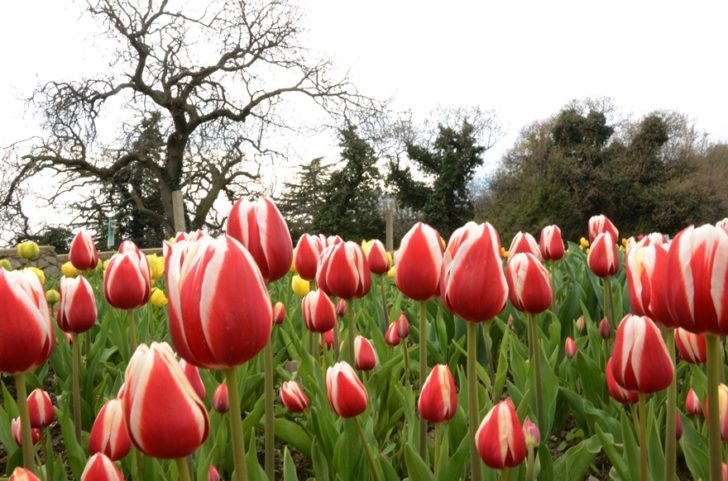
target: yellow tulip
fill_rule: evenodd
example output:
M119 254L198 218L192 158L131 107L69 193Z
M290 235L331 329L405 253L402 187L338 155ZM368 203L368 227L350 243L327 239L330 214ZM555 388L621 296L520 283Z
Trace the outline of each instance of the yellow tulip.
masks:
M40 250L38 244L32 241L26 241L17 245L16 248L18 255L27 260L33 260L38 258L40 254Z
M150 303L155 307L160 308L165 306L169 303L166 295L163 290L155 287L152 291L150 298Z
M95 268L96 271L99 272L103 272L105 268L105 262L100 259L99 259Z
M164 261L164 257L161 257L155 254L150 254L146 256L149 263L150 269L150 275L152 282L164 275L164 267L165 269Z
M46 299L48 303L52 306L57 303L60 299L60 294L57 290L53 289L50 289L46 291Z
M508 258L509 254L509 251L503 247L501 245L501 256L504 258Z
M374 242L374 240L362 240L361 245L363 251L366 256L368 256L372 246Z
M4 258L2 259L0 259L0 268L2 268L8 271L12 270L12 265L8 259Z
M67 277L76 277L79 273L78 271L69 260L68 262L66 262L62 265L61 270L62 274Z
M294 275L291 281L291 285L293 292L297 295L302 297L309 293L310 289L310 283L306 280L302 279L299 275Z
M30 270L37 276L43 286L45 284L46 278L44 272L40 269L36 267L29 267Z
M388 262L389 264L387 265L393 266L394 264L393 256L392 252L388 251L387 254Z
M387 273L387 276L390 278L394 278L396 274L396 267L394 266L392 267L391 267Z
M585 248L589 247L590 243L589 242L586 238L582 237L581 236L579 243L579 244L581 248Z

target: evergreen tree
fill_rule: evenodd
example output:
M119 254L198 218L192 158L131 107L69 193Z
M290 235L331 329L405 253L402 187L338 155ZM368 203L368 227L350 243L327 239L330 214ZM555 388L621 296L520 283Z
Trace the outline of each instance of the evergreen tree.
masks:
M325 198L326 189L329 183L330 172L330 166L322 163L323 158L319 157L302 166L296 181L284 184L284 192L281 197L276 200L277 205L287 222L294 244L303 233L315 234L320 231L318 220Z

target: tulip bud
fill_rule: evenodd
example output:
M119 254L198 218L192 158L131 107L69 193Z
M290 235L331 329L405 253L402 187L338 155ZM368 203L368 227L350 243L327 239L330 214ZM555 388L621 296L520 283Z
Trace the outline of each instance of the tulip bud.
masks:
M346 301L343 299L339 299L336 306L336 311L337 317L342 318L345 316L346 310Z
M470 322L488 321L502 311L508 298L508 286L503 271L502 262L498 254L500 243L496 230L488 223L477 225L471 222L452 235L444 256L440 284L440 294L444 304L451 312Z
M326 385L328 401L333 411L341 417L346 418L357 416L366 410L368 399L367 391L365 387L349 364L344 361L341 361L328 368L326 376Z
M309 281L305 280L298 275L293 275L291 281L291 287L293 292L298 296L302 297L310 292L310 285Z
M639 398L639 393L636 391L625 389L617 383L614 377L612 365L614 360L610 357L606 365L606 377L607 387L610 394L614 399L623 404L634 404L638 402Z
M114 462L102 453L96 453L89 459L81 476L81 481L124 481L123 475Z
M565 252L564 241L563 243L561 232L559 227L555 225L551 225L543 228L540 235L539 246L540 251L543 258L545 260L557 261L563 258Z
M597 215L590 218L588 222L589 239L592 243L600 233L610 233L612 242L616 243L619 238L619 231L610 220L609 218L604 215Z
M690 363L699 364L705 363L707 359L706 337L702 335L693 333L681 328L676 328L673 335L680 358Z
M20 419L18 416L11 421L11 432L13 437L15 441L18 446L22 446L22 433ZM35 428L31 428L31 434L32 444L35 445L40 441L41 433L40 429Z
M299 239L296 248L293 262L297 273L302 279L311 280L315 279L319 258L324 247L320 238L304 233Z
M665 243L664 235L657 233L652 233L630 247L625 258L625 266L629 298L633 313L650 316L654 321L672 326L672 323L666 323L662 316L656 316L653 310L655 298L665 294L658 291L667 289L660 285L666 275L657 265L667 257L667 251L662 247ZM658 308L657 313L662 311Z
M323 333L322 337L319 342L319 345L322 347L326 346L327 349L331 349L333 347L334 337L334 330L332 329Z
M619 269L619 259L616 245L613 240L610 233L606 232L598 235L594 240L587 259L590 270L596 275L600 277L608 277L616 274Z
M363 243L362 247L367 258L370 270L373 274L385 274L389 269L389 261L386 250L381 241L376 239Z
M149 456L165 459L182 458L194 452L207 438L209 431L209 420L203 403L182 371L170 346L165 343L152 343L149 347L144 344L140 345L130 361L125 374L125 388L123 401L125 418L131 438L136 447Z
M30 424L32 428L42 429L48 427L55 419L55 414L50 397L47 392L39 388L35 388L30 394L27 399L27 403L30 416Z
M721 438L723 442L728 442L728 387L724 383L719 384L718 395L719 407L718 407ZM709 406L706 400L706 407L705 412L709 414Z
M395 262L396 268L395 279L397 287L404 295L418 301L426 300L437 295L443 258L440 236L436 230L424 223L417 222L402 239L400 247L395 256Z
M703 413L702 404L701 406L700 400L695 391L691 388L690 388L686 397L685 404L685 408L688 414L693 416L702 415Z
M119 248L119 252L112 257L104 273L104 292L107 302L114 307L128 310L140 307L147 303L151 292L149 265L147 258L141 253L136 245L130 241L124 241Z
M62 277L60 283L60 303L56 321L61 330L75 334L86 332L95 325L97 318L97 312L95 298L93 290L90 284L83 276L72 278Z
M55 289L50 289L46 291L46 300L48 304L51 308L57 303L60 301L60 293Z
M88 450L91 455L98 453L102 453L106 456L115 461L124 458L129 452L131 448L131 441L129 437L128 429L124 415L122 400L117 398L109 400L103 405L96 418L90 432Z
M581 237L579 243L579 248L583 250L589 247L590 246L590 242L586 239L587 238Z
M283 324L286 314L286 309L283 303L279 301L273 307L273 320L274 324L278 325Z
M539 245L531 234L526 232L519 232L514 237L508 250L508 256L510 258L519 253L530 253L541 262L543 259L540 250Z
M388 327L385 333L384 337L385 341L388 345L393 347L398 345L401 341L397 329L397 322L392 322Z
M603 317L598 326L598 330L601 337L605 340L609 339L611 337L612 329L611 325L607 317Z
M0 269L0 323L2 330L0 337L0 371L11 374L28 371L42 364L48 359L54 344L54 336L45 293L38 278L28 269L17 271L7 271Z
M180 232L176 233L175 238L170 242L178 242L187 240L196 241L202 238L207 236L206 232L203 231L199 229L191 232Z
M158 308L162 308L168 304L168 299L166 295L163 290L156 287L154 287L151 294L150 298L150 302L154 307Z
M305 324L309 331L323 333L332 329L336 323L336 316L335 307L325 292L321 290L316 290L307 294L302 301L302 316Z
M201 400L204 400L206 396L206 390L200 374L199 369L195 366L189 363L186 360L182 359L179 362L180 367L195 391L195 392Z
M8 481L42 481L34 473L21 467L16 467L11 475L8 479Z
M541 439L540 432L537 425L530 420L531 419L526 418L523 423L523 430L526 446L529 450L537 447L540 443Z
M399 317L396 322L397 324L397 332L400 338L400 339L404 339L409 336L410 325L409 321L405 313L401 313Z
M149 263L150 269L150 277L153 282L160 278L164 275L164 270L165 262L164 258L159 256L156 254L150 254L146 256Z
M679 412L677 410L675 413L675 432L676 440L680 440L682 436L683 432L683 428L682 417L681 417Z
M551 305L553 298L548 272L538 259L530 253L518 253L511 256L506 267L506 276L509 298L514 307L520 311L535 314L543 312Z
M78 276L79 273L77 269L72 265L70 261L64 263L61 267L61 272L63 276L68 277L74 277Z
M457 392L453 376L448 366L443 364L439 364L434 366L432 370L424 382L418 402L418 410L420 417L434 423L444 422L449 420L457 413Z
M322 253L319 262L316 279L319 288L331 296L337 296L344 299L361 298L369 292L371 284L371 276L366 258L360 246L352 242L341 242L325 248Z
M484 418L475 435L478 452L485 464L494 469L502 469L516 466L521 463L526 456L526 447L524 434L511 399L507 398L494 406Z
M576 319L575 323L575 327L579 333L583 333L585 329L586 325L586 323L585 319L583 315L581 315Z
M393 266L388 270L387 275L387 277L392 279L396 278L396 268L397 267Z
M220 413L226 413L229 409L229 401L228 388L225 383L220 383L216 389L213 395L212 401L212 405L215 410Z
M74 237L70 245L68 259L75 268L82 271L89 270L95 268L98 263L99 255L92 237L87 231L81 229Z
M16 248L17 254L21 257L27 260L33 260L37 259L40 255L40 251L39 247L37 243L32 241L26 241L17 245Z
M653 393L664 389L670 385L674 377L674 366L658 328L649 318L629 314L622 319L617 330L612 355L613 362L612 369L615 380L623 387L645 394Z
M565 354L569 359L573 359L576 355L578 351L578 347L575 341L571 336L567 336L564 348Z
M359 335L355 337L354 343L354 347L355 369L363 371L368 371L374 369L378 363L378 358L375 350L370 341L362 336Z
M220 476L215 466L211 465L210 465L208 469L208 474L207 481L220 481Z
M287 381L282 384L279 391L280 399L283 405L291 412L297 413L298 412L302 412L307 408L310 403L309 399L296 381Z
M232 367L245 362L257 355L269 343L273 317L271 301L263 278L251 255L244 246L231 237L223 235L217 238L204 237L199 240L165 244L166 274L169 302L168 308L171 338L181 357L198 366L214 369Z
M243 199L239 200L234 204L228 217L227 228L227 234L234 238L244 245L253 258L266 282L272 282L287 274L293 258L293 247L288 227L280 212L272 200L266 197L262 197L254 202Z
M12 265L8 259L6 258L2 258L4 259L0 259L0 268L5 269L3 270L9 271L13 270Z

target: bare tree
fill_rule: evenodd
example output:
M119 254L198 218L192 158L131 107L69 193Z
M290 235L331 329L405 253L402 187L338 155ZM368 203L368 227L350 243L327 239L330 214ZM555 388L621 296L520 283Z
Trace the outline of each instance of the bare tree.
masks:
M57 175L60 187L48 196L50 202L65 192L85 186L98 189L98 185L110 182L118 170L134 165L157 184L162 210L149 209L138 192L131 192L137 213L164 225L168 232L173 231L172 192L179 189L184 192L186 222L190 229L221 222L215 214L215 201L223 195L231 199L242 195L260 173L253 157L277 155L266 141L269 132L296 127L294 123L281 114L281 104L303 98L314 102L339 119L370 115L383 105L359 94L346 77L335 80L329 60L312 60L301 44L301 18L295 7L286 0L217 0L176 5L171 0L89 0L88 13L101 24L116 48L108 70L96 77L67 82L51 81L39 86L29 101L43 119L44 136L14 146L16 162L9 164L13 175L1 190L0 206L7 211L18 208L24 182L44 170ZM164 144L161 155L152 155L124 139L146 114L161 113ZM119 137L109 139L108 131L122 132Z

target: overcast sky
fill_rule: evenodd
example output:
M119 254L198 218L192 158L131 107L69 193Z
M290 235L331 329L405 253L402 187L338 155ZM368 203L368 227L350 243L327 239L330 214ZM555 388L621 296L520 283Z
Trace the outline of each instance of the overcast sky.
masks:
M363 93L380 98L393 98L395 109L411 109L420 119L439 106L474 106L495 111L507 134L487 156L491 164L512 144L519 130L530 122L550 116L571 99L606 96L613 98L621 113L638 117L656 109L673 109L687 114L715 140L728 140L728 46L725 29L728 13L728 2L558 1L492 1L313 0L301 2L311 49L331 58L341 70L349 69L351 79ZM102 70L108 61L97 51L89 19L82 14L82 2L70 0L4 1L0 21L0 40L3 68L0 77L0 147L31 134L37 127L22 100L42 80L75 78ZM337 143L332 136L298 152L306 161Z

